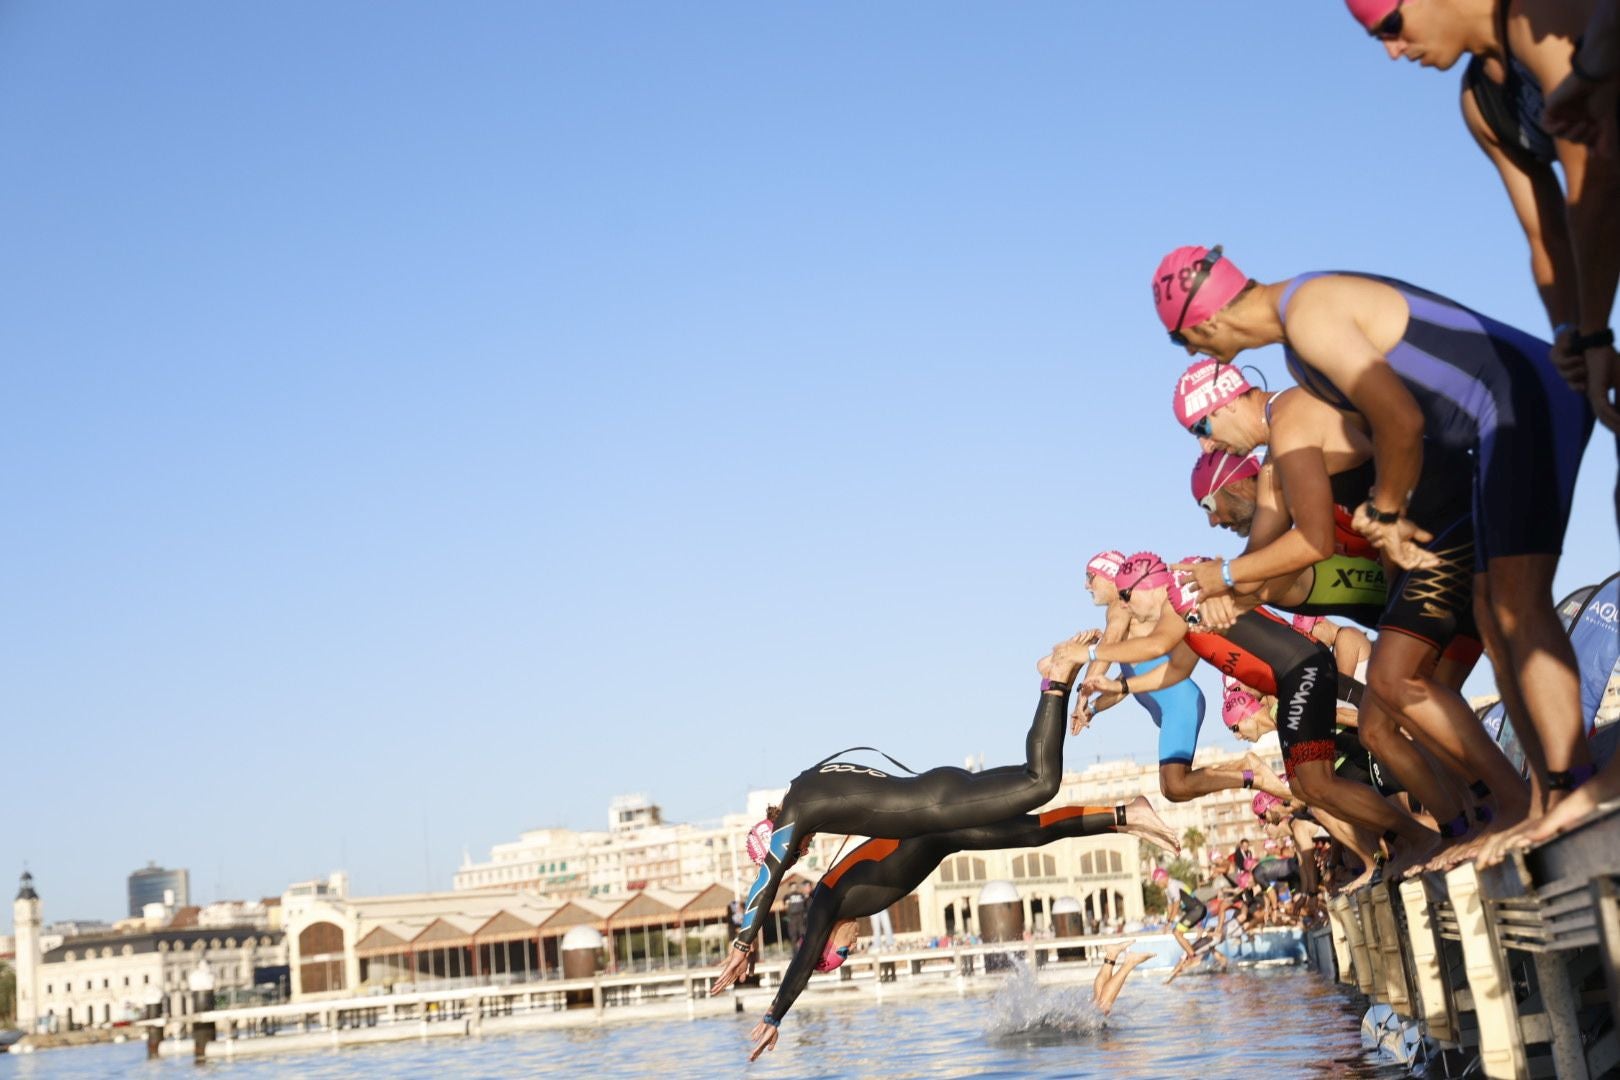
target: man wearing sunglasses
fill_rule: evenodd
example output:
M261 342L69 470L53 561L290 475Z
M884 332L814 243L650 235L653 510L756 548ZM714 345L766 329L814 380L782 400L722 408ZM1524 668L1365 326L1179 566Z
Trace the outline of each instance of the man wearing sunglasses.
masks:
M1554 360L1571 386L1588 397L1598 419L1616 433L1620 451L1620 412L1613 399L1620 386L1620 365L1609 324L1620 268L1620 158L1595 152L1561 128L1556 137L1543 122L1543 94L1571 80L1594 84L1614 78L1615 71L1583 68L1580 41L1600 0L1345 0L1352 15L1368 34L1382 43L1389 56L1446 71L1468 55L1461 102L1466 127L1497 170L1529 243L1532 274L1554 332ZM1566 185L1561 187L1554 165L1562 166ZM1616 488L1616 516L1620 523L1620 485Z
M1352 524L1399 567L1434 565L1412 549L1420 530L1409 514L1409 501L1422 476L1425 450L1473 454L1472 499L1475 617L1496 667L1497 679L1545 791L1567 792L1590 775L1573 654L1553 606L1551 589L1592 417L1586 403L1563 383L1549 361L1546 343L1434 293L1396 280L1358 273L1312 273L1270 284L1256 284L1234 269L1220 272L1220 253L1183 247L1166 256L1155 275L1155 298L1161 319L1196 351L1224 364L1248 350L1281 343L1290 372L1309 397L1351 417L1370 437L1376 477ZM1228 437L1225 448L1242 452L1256 443ZM1176 321L1183 306L1201 322ZM1200 284L1198 267L1217 259ZM1239 423L1256 426L1253 406ZM1212 413L1209 432L1221 421Z
M1380 631L1366 677L1373 701L1364 702L1360 741L1436 814L1448 849L1436 858L1460 858L1487 828L1499 831L1524 820L1529 798L1517 774L1458 691L1481 653L1472 612L1473 541L1470 503L1472 462L1466 453L1429 446L1408 513L1421 530L1413 540L1424 565L1394 576L1385 604L1369 626ZM1184 569L1199 593L1204 626L1230 626L1231 617L1208 617L1209 608L1235 593L1254 593L1271 580L1312 568L1321 576L1318 556L1338 550L1349 511L1343 504L1369 489L1372 443L1347 415L1294 387L1273 395L1251 388L1213 413L1215 436L1200 440L1212 474L1238 474L1228 463L1267 445L1272 455L1263 490L1258 489L1246 552L1234 560L1208 560ZM1460 794L1465 787L1479 800L1495 796L1496 808L1469 821ZM1195 362L1178 384L1178 403L1199 386L1199 373L1210 364ZM1429 755L1418 754L1396 725L1413 734ZM1435 773L1435 762L1451 774L1443 779Z

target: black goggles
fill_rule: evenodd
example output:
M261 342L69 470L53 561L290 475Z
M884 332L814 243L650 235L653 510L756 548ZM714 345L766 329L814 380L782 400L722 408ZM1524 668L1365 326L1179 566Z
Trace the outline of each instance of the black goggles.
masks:
M1368 30L1369 36L1379 40L1386 41L1393 40L1399 36L1404 26L1404 21L1401 10L1404 0L1397 0L1395 7L1381 20L1373 27Z

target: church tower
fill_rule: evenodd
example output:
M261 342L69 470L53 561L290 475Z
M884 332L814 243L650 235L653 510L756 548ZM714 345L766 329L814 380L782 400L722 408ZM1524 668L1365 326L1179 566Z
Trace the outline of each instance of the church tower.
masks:
M34 888L31 874L24 870L20 879L20 887L14 905L14 917L17 1027L30 1034L36 1030L40 1009L39 986L41 959L40 941L41 927L41 902Z

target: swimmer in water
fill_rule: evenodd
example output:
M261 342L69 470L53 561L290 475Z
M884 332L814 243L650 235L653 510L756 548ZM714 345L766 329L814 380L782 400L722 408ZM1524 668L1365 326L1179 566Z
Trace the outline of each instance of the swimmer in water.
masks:
M1113 807L1066 806L989 825L929 834L902 840L871 839L856 847L827 871L812 892L806 919L806 932L787 969L772 1004L749 1037L755 1042L750 1061L774 1047L781 1022L814 973L834 970L842 964L854 942L856 919L887 910L913 891L946 857L961 851L1040 847L1064 838L1119 833L1134 835L1174 854L1180 850L1172 830L1165 826L1145 796ZM765 858L773 823L768 819L756 825L748 840L748 853L757 862ZM1110 1006L1118 991L1117 985L1107 1000Z

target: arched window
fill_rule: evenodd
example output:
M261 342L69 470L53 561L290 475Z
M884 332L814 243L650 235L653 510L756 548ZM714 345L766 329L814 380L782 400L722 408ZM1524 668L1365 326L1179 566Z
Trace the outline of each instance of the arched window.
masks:
M1116 850L1109 852L1109 868L1112 873L1118 873L1122 872L1122 862L1120 853Z

